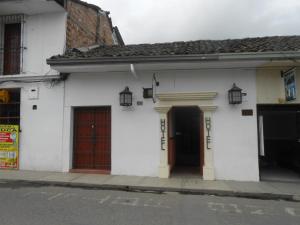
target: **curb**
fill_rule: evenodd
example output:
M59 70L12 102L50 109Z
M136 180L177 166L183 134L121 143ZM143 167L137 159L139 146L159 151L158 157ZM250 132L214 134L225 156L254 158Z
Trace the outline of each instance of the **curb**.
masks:
M281 200L295 202L300 202L300 196L291 194L260 193L247 192L237 191L232 190L232 191L212 189L187 189L183 188L161 187L141 186L102 184L77 183L54 181L32 180L18 180L0 179L0 185L6 185L11 186L15 185L22 186L52 186L61 187L80 188L87 189L110 190L120 191L135 192L147 193L162 194L166 194L171 192L186 195L210 195L222 197L234 197L255 199L268 200Z

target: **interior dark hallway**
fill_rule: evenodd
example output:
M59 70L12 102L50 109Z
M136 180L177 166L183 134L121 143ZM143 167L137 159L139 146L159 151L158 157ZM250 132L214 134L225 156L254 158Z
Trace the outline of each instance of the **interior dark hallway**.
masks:
M201 157L200 153L201 145L200 135L201 127L201 112L198 107L173 107L171 114L171 123L172 123L170 132L173 139L173 143L170 150L173 155L172 170L173 174L195 174L200 175L200 171Z
M260 142L259 160L260 164L260 180L300 182L300 105L260 105L258 108L258 118Z

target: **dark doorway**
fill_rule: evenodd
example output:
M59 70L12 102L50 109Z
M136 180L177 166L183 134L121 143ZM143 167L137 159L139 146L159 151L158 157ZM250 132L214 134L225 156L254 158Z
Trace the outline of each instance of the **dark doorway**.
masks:
M11 125L20 125L20 99L21 97L20 93L20 89L0 89L0 124Z
M20 73L20 69L21 39L21 25L20 23L17 23L13 24L7 24L5 25L4 44L4 69L3 74L5 75L9 75L18 74Z
M258 105L258 116L259 138L259 153L260 175L261 180L300 182L300 105Z
M169 156L170 154L169 161L173 174L181 174L183 173L200 175L202 172L202 165L203 157L201 154L202 145L201 147L202 140L200 138L202 134L201 130L202 118L202 114L198 107L173 107L169 115Z
M88 171L94 172L109 173L111 169L111 111L110 107L97 107L93 108L89 107L87 108L76 108L74 112L74 143L73 162L73 166L74 172L90 172Z

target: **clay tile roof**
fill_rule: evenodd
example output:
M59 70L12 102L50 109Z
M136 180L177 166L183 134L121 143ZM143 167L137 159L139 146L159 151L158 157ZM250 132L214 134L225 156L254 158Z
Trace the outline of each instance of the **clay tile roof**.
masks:
M300 36L274 36L270 37L249 38L239 39L215 40L203 40L183 42L162 43L150 44L143 44L120 46L100 46L84 52L77 49L70 49L63 55L54 56L50 59L65 59L72 58L76 59L81 58L93 58L110 57L115 58L119 57L148 56L161 56L184 55L192 55L228 53L244 53L267 52L297 51L300 51Z

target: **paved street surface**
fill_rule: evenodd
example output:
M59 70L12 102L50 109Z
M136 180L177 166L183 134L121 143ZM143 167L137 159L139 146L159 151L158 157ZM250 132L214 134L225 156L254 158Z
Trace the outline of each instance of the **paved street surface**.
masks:
M145 193L99 190L95 189L69 188L65 187L41 186L29 184L0 182L0 225L37 225L95 225L99 224L112 225L140 225L144 224L163 225L182 224L186 225L193 224L213 225L218 224L227 225L253 225L257 224L288 225L300 225L300 202L295 202L264 200L259 200L240 198L193 195L184 195L176 193L166 193L162 194L152 193Z

